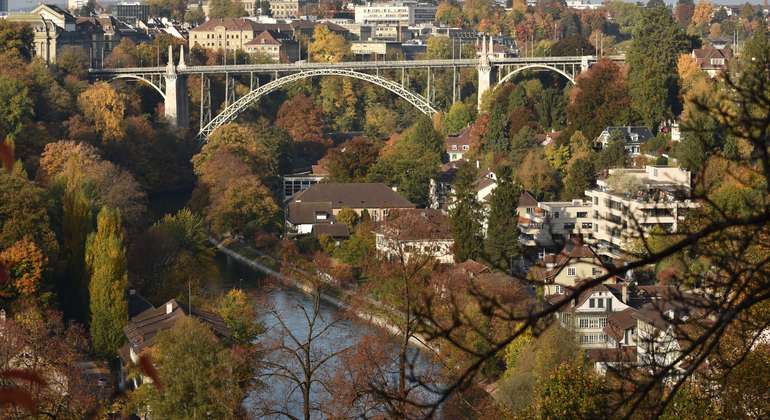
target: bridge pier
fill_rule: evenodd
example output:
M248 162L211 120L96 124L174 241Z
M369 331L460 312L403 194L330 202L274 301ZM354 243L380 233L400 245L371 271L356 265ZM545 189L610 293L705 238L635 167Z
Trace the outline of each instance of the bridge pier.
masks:
M187 77L177 71L177 66L174 65L172 46L169 46L169 58L164 75L165 85L164 115L171 125L178 128L189 128L189 113L188 100ZM183 47L181 47L179 69L183 70L186 66L184 59Z
M495 74L497 70L492 66L487 53L486 36L482 40L482 51L478 66L477 65L478 81L477 106L479 111L481 111L483 95L494 86L496 78ZM490 36L490 51L493 45L493 40Z

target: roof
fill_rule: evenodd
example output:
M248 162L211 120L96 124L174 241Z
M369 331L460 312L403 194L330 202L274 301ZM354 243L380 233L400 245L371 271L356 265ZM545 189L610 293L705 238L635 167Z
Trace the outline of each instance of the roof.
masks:
M446 139L447 151L451 145L455 145L459 146L466 145L470 146L471 142L470 133L470 126L468 126L455 135L448 135Z
M172 328L178 321L191 315L208 324L217 335L229 338L230 332L222 318L213 312L203 311L195 309L191 311L185 306L180 305L174 298L165 304L157 308L151 308L130 319L128 323L123 329L129 344L137 353L152 344L156 335L160 332Z
M605 128L602 134L607 132L611 138L622 140L626 143L631 143L635 144L639 143L643 143L654 137L649 127L643 126L611 126Z
M435 209L407 209L390 212L386 220L380 223L377 229L378 233L395 236L399 240L449 240L453 239L452 227L448 217L442 211Z
M128 313L129 319L134 317L147 310L155 307L142 296L138 294L132 289L129 293L127 301L128 305Z
M316 237L320 235L327 235L333 238L346 238L350 236L348 226L342 223L328 223L324 224L314 224L312 228L312 234Z
M282 45L282 42L277 39L273 35L270 31L262 31L261 33L245 44L246 46L253 45Z
M587 349L586 353L590 361L594 362L615 363L635 363L637 360L637 346L625 346L618 348L601 348Z
M607 318L607 324L604 328L604 333L618 341L619 341L623 338L625 330L636 327L636 320L633 316L634 308L628 308L624 310L611 313Z
M603 267L602 261L598 254L589 246L583 243L581 237L571 237L566 243L560 254L556 258L555 264L552 269L541 272L546 276L536 279L543 281L552 281L559 273L565 267L572 261L576 259L590 259L596 263L598 267Z
M416 206L383 183L319 183L293 196L293 203L327 203L333 209L349 208L356 209L387 209L412 208Z
M730 59L733 56L731 48L724 48L705 47L701 48L692 50L692 55L698 60L709 60L712 58L722 58L726 60ZM711 64L708 62L704 64Z
M212 18L191 30L191 32L208 32L213 31L218 27L223 27L228 31L255 31L253 24L253 22L240 18Z
M472 259L469 259L463 262L455 264L455 268L456 267L464 272L469 274L473 276L478 275L485 272L490 272L491 268L483 264Z
M533 195L527 191L523 191L520 196L518 204L518 207L537 207L538 203L537 199Z
M287 208L287 220L294 225L305 224L316 224L318 221L315 214L325 213L330 223L333 220L331 202L299 202L291 201Z

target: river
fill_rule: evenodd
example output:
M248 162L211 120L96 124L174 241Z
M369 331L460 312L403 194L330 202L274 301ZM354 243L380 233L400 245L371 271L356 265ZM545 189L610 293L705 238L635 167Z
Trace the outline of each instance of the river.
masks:
M258 308L259 319L266 328L266 332L260 339L260 343L272 343L283 335L284 330L277 316L292 334L302 340L307 334L308 326L303 310L312 315L313 299L305 293L284 287L275 287L262 275L218 253L217 260L222 277L222 286L226 288L237 287L246 290L254 298ZM364 337L369 335L380 336L387 333L374 326L345 318L336 306L321 300L319 304L319 320L316 332L330 323L334 323L314 344L318 357L336 352L355 345ZM250 410L257 410L269 403L275 405L277 401L284 401L292 386L291 382L273 377L261 378L265 386L248 397L244 404ZM297 391L293 395L288 405L288 409L292 415L301 417L301 393ZM315 385L310 400L321 405L329 396L320 385ZM339 366L339 359L333 359L320 370L320 377L331 377ZM434 370L438 367L423 357L417 363L418 371ZM418 350L412 349L412 357L418 356ZM319 413L312 418L324 418ZM278 415L270 418L286 418ZM300 368L296 363L294 369Z

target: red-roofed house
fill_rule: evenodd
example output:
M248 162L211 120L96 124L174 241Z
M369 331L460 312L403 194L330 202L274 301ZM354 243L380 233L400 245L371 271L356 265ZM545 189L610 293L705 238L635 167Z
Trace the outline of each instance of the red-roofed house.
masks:
M463 155L470 150L471 143L470 134L470 127L467 127L459 133L455 135L448 135L446 141L446 151L449 161L451 162L463 159Z
M733 56L731 48L723 48L705 47L698 49L694 49L691 54L702 71L706 72L712 78L716 76L727 69L728 63Z
M263 31L258 35L244 45L244 49L247 53L254 54L259 54L263 56L268 57L274 62L279 62L286 63L293 62L299 59L299 47L297 42L290 38L268 31Z

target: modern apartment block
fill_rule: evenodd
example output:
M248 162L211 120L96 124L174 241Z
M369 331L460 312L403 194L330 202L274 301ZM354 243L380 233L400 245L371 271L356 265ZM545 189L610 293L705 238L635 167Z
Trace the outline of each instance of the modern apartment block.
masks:
M420 23L431 22L435 20L436 6L431 4L422 4L415 2L404 1L400 2L378 3L372 3L355 7L355 22L361 24L371 24L391 26L410 26Z
M550 247L558 243L562 243L574 235L581 235L587 238L592 232L593 221L591 215L591 202L577 199L572 201L538 202L536 207L532 208L529 213L519 215L519 241L526 246Z
M648 166L643 169L610 169L608 178L597 180L597 187L584 192L591 202L593 225L592 239L600 246L625 249L634 239L639 238L641 234L657 226L668 232L675 232L688 210L698 207L698 203L689 199L691 176L690 172L674 167Z

